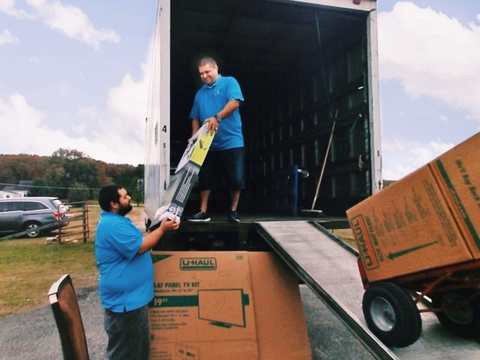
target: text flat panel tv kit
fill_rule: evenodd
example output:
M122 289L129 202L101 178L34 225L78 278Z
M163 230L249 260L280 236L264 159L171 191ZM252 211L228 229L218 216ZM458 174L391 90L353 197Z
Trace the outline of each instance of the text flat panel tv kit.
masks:
M311 352L297 279L289 268L272 254L260 252L239 252L152 252L155 274L155 297L150 306L149 311L151 331L151 359L159 360L176 359L193 359L272 360L284 358L303 360L311 359Z

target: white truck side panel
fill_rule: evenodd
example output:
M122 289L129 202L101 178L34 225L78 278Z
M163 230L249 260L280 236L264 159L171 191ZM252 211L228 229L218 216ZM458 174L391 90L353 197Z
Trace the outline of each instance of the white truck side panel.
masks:
M169 183L170 171L170 0L160 0L159 2L152 53L152 58L149 95L146 123L145 185L145 211L148 217L152 220Z
M369 25L368 29L369 35L369 40L368 53L369 59L368 63L370 67L369 71L370 75L368 78L371 103L369 104L370 108L371 119L370 126L370 133L374 135L370 137L372 153L372 168L373 170L371 175L372 183L372 195L378 191L383 187L382 168L381 135L380 108L379 87L379 75L378 52L377 12L374 10L369 13Z

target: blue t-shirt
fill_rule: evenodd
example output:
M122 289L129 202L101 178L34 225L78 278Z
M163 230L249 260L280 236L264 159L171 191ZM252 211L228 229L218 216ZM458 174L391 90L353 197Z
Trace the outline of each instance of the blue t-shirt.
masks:
M205 120L218 114L230 100L239 100L241 104L244 100L239 84L234 77L224 77L220 75L212 87L206 84L199 89L195 97L193 107L190 114L191 119L200 121L202 126ZM242 126L239 108L237 108L227 117L222 120L217 132L211 145L210 150L225 150L234 148L243 147L244 143L242 131Z
M99 271L99 294L104 309L108 309L114 312L121 312L135 310L149 303L154 295L154 271L150 251L137 255L143 241L143 235L130 219L115 213L102 211L96 231L95 248L95 254Z

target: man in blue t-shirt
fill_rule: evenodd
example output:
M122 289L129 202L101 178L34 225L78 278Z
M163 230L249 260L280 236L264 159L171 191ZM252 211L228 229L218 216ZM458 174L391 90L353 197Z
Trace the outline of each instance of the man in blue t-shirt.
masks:
M218 176L223 176L230 191L231 205L228 214L228 221L233 222L239 222L237 211L241 190L245 188L244 169L244 144L241 119L239 109L244 100L240 87L236 79L232 77L221 76L218 71L218 67L214 59L210 57L204 57L199 61L198 66L200 77L205 84L196 94L190 116L192 120L192 136L204 123L208 122L209 130L216 133L208 154L202 166L199 176L200 200L200 212L188 218L187 221L211 221L207 213L208 201L212 187L218 180Z
M99 272L99 295L105 312L104 327L108 336L107 355L108 359L149 359L150 336L147 305L154 297L154 272L152 259L149 250L153 248L165 232L178 229L180 223L178 219L164 219L158 228L144 235L125 215L131 211L130 197L125 189L116 185L110 185L101 189L99 195L99 204L102 210L96 231L95 246L95 255Z

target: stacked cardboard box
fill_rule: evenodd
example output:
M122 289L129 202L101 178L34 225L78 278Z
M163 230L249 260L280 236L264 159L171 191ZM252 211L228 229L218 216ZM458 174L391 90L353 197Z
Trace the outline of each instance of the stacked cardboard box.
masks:
M160 360L187 359L218 360L222 359L239 360L264 360L293 359L304 360L311 359L311 352L298 285L298 280L290 270L272 254L259 252L153 252L155 275L155 297L150 305L149 312L151 328L151 359Z
M370 282L392 278L425 270L469 261L480 258L480 168L480 132L416 171L348 210L347 215L358 246L362 262Z

